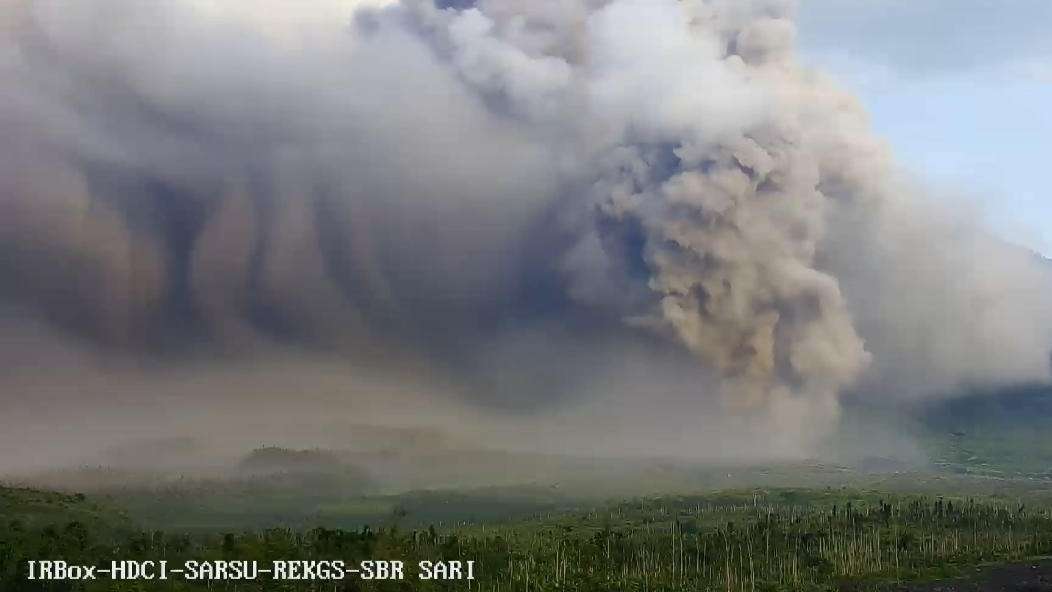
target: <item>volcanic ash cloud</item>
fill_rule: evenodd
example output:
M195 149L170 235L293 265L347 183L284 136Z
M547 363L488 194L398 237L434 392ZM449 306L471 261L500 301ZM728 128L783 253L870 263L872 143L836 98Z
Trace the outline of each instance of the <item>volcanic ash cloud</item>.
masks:
M692 369L664 381L657 371L650 377L657 390L722 402L713 415L757 419L772 450L804 453L836 420L842 394L915 398L967 385L1048 379L1052 321L1048 273L1037 259L988 237L977 222L934 204L904 180L855 99L796 61L792 3L778 1L574 0L488 0L441 8L430 2L328 2L318 11L267 19L238 3L105 1L78 3L21 0L0 11L0 138L0 214L9 222L0 227L2 297L82 335L121 348L170 356L180 342L240 355L257 342L326 348L356 361L382 359L438 365L474 402L516 408L562 403L613 374L623 357L688 359ZM639 383L618 397L647 398Z

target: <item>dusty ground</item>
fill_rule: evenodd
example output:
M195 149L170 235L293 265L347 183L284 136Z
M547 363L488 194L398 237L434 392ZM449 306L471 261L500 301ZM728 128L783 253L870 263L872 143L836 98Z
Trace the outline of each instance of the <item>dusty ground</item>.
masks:
M976 568L973 573L957 579L919 584L906 584L889 587L888 592L1052 592L1052 558L1037 560L1014 564Z

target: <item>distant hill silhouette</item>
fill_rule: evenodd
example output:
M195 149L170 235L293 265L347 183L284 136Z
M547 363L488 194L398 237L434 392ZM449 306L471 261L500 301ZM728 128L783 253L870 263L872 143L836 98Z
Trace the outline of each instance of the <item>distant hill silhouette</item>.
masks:
M254 471L270 472L275 471L307 472L336 470L343 464L337 455L330 451L318 449L299 450L273 446L267 446L254 449L240 461L239 468Z
M1052 479L1052 439L1048 436L1052 431L1052 385L1024 385L993 392L977 392L928 406L921 412L921 419L932 438L938 463L954 470L1007 476L1018 475L1036 476Z

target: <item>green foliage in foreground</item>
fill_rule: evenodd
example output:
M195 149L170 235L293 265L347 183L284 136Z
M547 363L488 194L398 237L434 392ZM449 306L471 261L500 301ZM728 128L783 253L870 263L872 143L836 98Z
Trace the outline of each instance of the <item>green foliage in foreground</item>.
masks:
M24 581L25 560L47 558L102 565L113 559L165 559L175 564L185 560L234 559L246 560L333 559L355 562L366 559L399 559L409 566L405 582L368 582L352 579L337 583L219 582L192 584L175 580L162 583L53 583L46 590L427 590L735 590L825 590L897 580L988 562L1009 561L1052 552L1052 516L1049 509L991 500L864 494L783 490L779 491L636 500L587 510L540 515L527 520L499 525L475 524L437 532L433 529L404 530L392 525L379 530L273 529L242 533L182 534L95 529L76 518L64 523L27 522L0 513L0 590L41 590L41 583ZM414 567L418 560L475 560L477 581L419 582Z

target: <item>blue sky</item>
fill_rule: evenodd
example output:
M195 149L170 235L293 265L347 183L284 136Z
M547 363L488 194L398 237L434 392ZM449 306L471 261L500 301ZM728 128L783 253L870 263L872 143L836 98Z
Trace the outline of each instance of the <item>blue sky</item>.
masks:
M1052 256L1052 114L1052 0L801 0L800 37L806 62L826 70L861 97L870 112L875 131L892 143L900 162L950 199L969 200L984 212L994 229L1005 238Z

